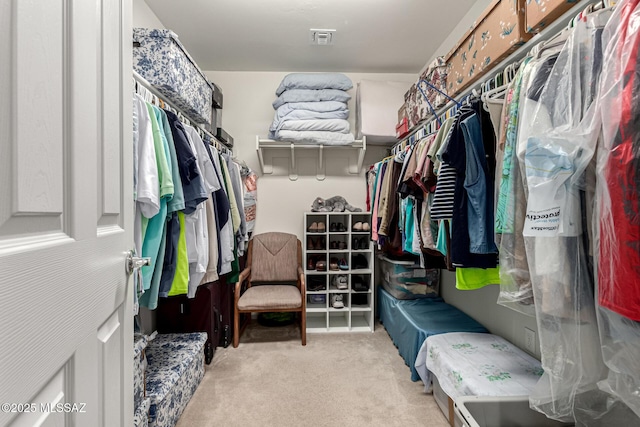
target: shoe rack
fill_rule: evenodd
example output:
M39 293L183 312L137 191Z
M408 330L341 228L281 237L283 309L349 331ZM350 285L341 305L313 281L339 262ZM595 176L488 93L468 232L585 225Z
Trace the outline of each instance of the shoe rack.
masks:
M307 304L307 332L374 332L374 266L373 245L370 239L371 214L367 212L306 212L304 216L304 239L303 239Z

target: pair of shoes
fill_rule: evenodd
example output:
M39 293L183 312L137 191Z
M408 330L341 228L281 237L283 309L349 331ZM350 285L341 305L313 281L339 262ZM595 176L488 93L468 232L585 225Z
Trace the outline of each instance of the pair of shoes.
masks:
M322 271L326 271L326 261L317 257L313 256L312 256L308 258L307 265L307 270L311 271L312 270Z
M325 260L321 260L317 261L315 266L317 271L326 271L327 269L327 265Z
M315 233L323 233L327 230L326 229L324 222L314 222L309 226L307 231Z
M370 245L368 238L360 238L362 239L354 238L353 240L352 249L355 250L365 250L369 249Z
M352 228L354 232L355 231L370 231L370 226L368 222L358 222L354 223Z
M366 284L361 276L352 276L352 287L353 291L359 292L363 292L368 291L369 288L367 284Z
M347 231L345 225L342 223L331 223L329 230L331 232L345 232Z
M348 289L348 283L347 276L345 275L334 275L332 278L332 284L336 289L340 290L344 290Z
M323 276L309 276L307 284L307 290L312 292L325 290L326 288L326 284L325 277Z
M352 259L352 267L354 270L363 269L367 269L368 267L368 261L366 257L362 254L356 254Z
M326 302L326 295L322 294L311 294L313 295L309 295L309 302L313 304L325 304Z
M310 237L308 237L307 244L307 249L310 250L324 250L326 245L326 241L324 237L315 240Z
M330 244L330 248L333 249L345 250L347 245L346 244L345 242L341 241L332 241Z
M345 258L337 259L339 258L333 257L330 260L329 269L333 271L342 270L347 271L345 270L349 270L349 267L347 262Z
M340 309L344 308L343 296L340 294L332 294L331 297L331 306L336 309Z

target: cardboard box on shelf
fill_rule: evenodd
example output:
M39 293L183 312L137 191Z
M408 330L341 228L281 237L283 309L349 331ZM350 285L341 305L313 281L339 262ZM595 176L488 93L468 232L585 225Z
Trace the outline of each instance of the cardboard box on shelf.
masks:
M401 138L405 136L409 133L409 129L408 120L407 118L403 118L396 126L396 138L400 139Z
M407 110L406 103L403 103L401 107L399 108L398 113L398 123L400 123L403 119L408 117L407 114Z
M558 18L576 4L576 0L537 0L535 1L527 2L526 6L525 15L526 28L527 32L536 34L549 24Z
M478 19L472 27L449 53L446 58L449 68L447 79L448 95L454 96L476 81L507 56L530 39L532 35L526 32L524 11L526 0L494 0Z

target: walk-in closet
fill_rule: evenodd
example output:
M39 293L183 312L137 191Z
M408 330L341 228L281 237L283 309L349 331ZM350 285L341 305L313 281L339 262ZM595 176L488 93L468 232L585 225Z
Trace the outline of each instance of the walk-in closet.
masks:
M0 426L210 427L217 426L431 426L435 427L640 426L640 110L636 89L640 90L640 0L550 0L264 1L78 0L32 1L0 0L0 178L4 184L0 197Z

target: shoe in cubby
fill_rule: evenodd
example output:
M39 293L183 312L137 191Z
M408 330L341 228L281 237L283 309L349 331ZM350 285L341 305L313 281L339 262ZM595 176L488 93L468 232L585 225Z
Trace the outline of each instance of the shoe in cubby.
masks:
M348 288L348 279L346 275L333 275L332 278L331 282L333 287L338 290L347 290Z
M368 257L364 254L360 253L356 254L353 254L352 257L352 263L351 261L352 270L365 270L369 268L369 261Z
M306 229L308 233L326 233L327 229L326 224L326 215L315 215L313 216L309 216L307 219Z
M307 291L311 292L315 292L322 291L326 290L326 275L309 275L307 278Z
M359 275L352 275L351 278L351 286L353 291L358 292L367 292L369 289L368 277L363 276Z
M335 309L341 309L345 307L343 295L341 294L331 294L331 307Z
M312 294L307 296L307 302L308 304L319 305L325 305L326 303L326 294Z

